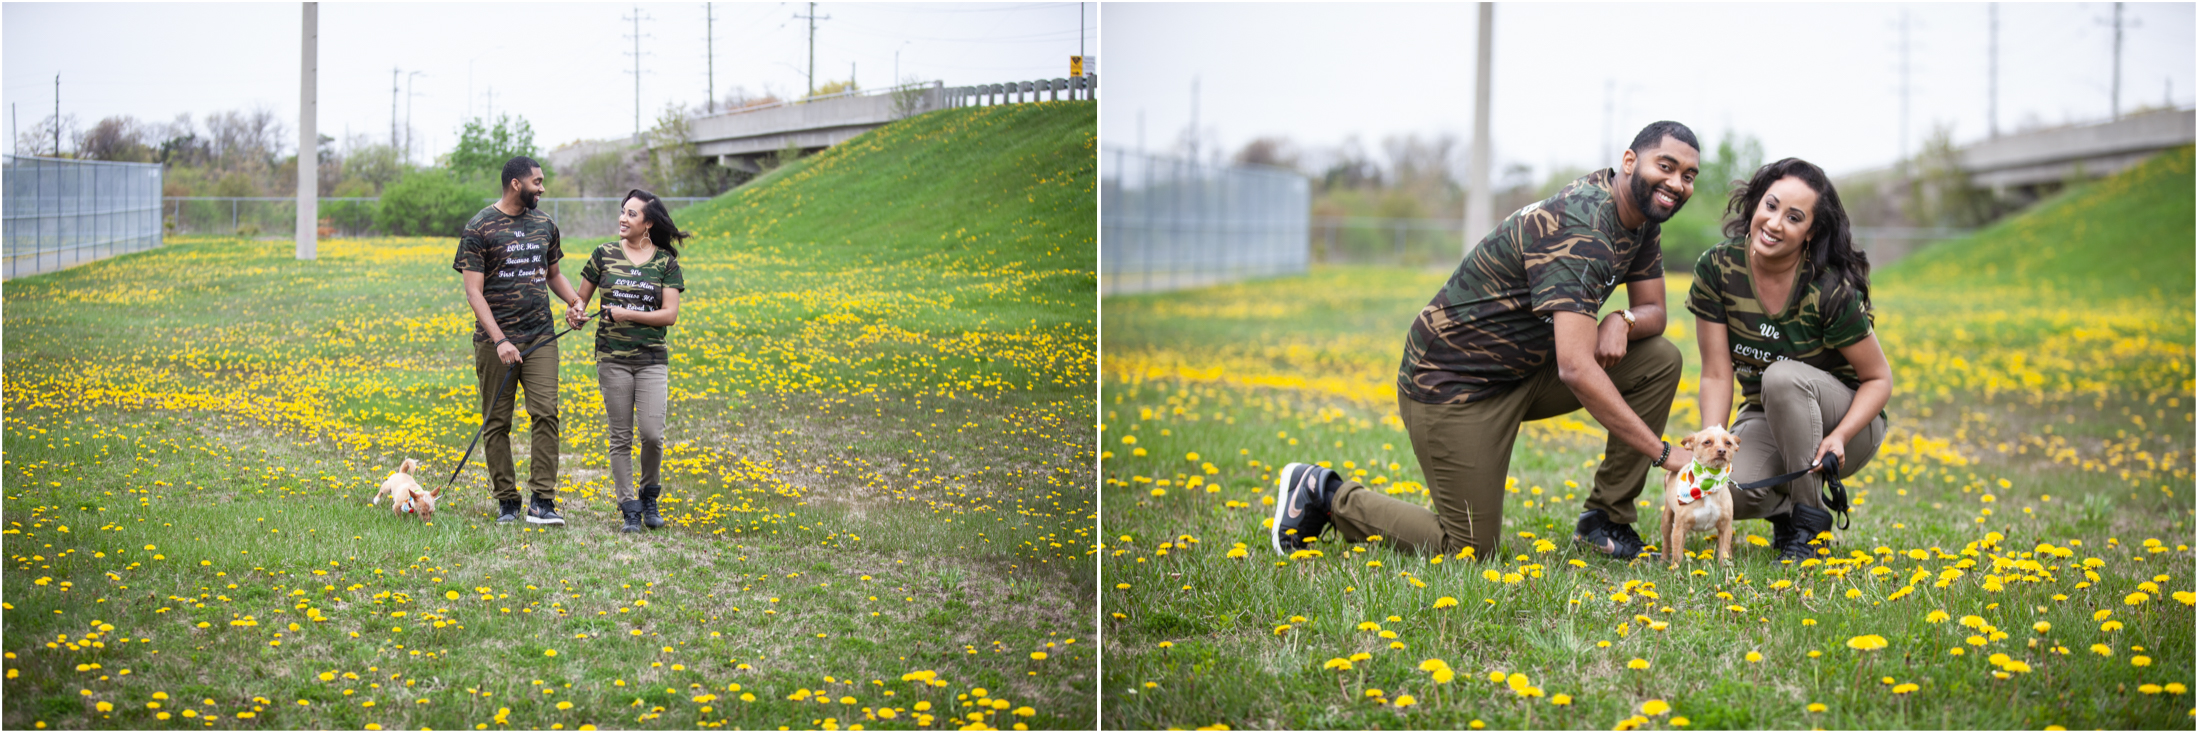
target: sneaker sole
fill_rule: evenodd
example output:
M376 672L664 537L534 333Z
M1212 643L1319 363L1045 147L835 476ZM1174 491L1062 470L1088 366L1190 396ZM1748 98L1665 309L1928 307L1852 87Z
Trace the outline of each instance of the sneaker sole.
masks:
M1276 505L1270 528L1270 534L1272 546L1278 555L1286 557L1291 553L1282 547L1282 523L1289 504L1289 487L1293 477L1310 468L1306 464L1291 463L1286 465L1277 477L1277 492L1275 497Z
M530 515L525 519L528 523L544 525L561 525L566 522L562 519L540 519Z

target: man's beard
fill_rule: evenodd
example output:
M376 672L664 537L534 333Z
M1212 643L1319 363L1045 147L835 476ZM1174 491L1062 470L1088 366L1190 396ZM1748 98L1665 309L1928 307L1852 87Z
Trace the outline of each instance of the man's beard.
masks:
M1644 176L1636 175L1632 178L1631 192L1635 205L1643 214L1649 223L1661 224L1668 220L1685 205L1686 199L1673 194L1675 202L1668 210L1660 210L1651 194L1651 189Z
M525 209L533 210L537 208L539 197L536 192L520 190L519 201Z

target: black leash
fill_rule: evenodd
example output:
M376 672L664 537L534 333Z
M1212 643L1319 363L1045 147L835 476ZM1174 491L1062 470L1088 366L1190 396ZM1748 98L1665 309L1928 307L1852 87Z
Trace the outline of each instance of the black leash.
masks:
M454 484L456 478L468 462L471 454L477 446L488 419L487 412L491 412L496 404L501 402L505 391L513 384L519 364L506 364L506 377L498 389L495 399L485 404L483 420L456 469L445 486L445 491ZM580 325L560 331L549 338L540 340L520 352L521 361L535 350L585 326L596 317L603 313L599 310L583 319Z
M1848 494L1839 477L1840 461L1835 453L1826 452L1822 457L1818 468L1809 468L1757 481L1733 485L1733 490L1757 490L1785 484L1818 470L1822 470L1825 487L1821 497L1823 505L1839 519L1838 529L1845 530L1850 527L1849 505Z

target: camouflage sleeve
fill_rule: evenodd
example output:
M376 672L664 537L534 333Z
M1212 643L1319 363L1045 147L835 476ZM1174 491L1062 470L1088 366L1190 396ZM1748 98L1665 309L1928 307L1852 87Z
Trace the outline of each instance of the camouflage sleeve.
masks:
M676 255L669 259L664 271L661 285L666 288L676 289L684 293L686 289L683 278L683 271Z
M1717 247L1712 247L1698 258L1694 273L1694 281L1689 291L1687 307L1701 321L1720 323L1727 322L1721 290L1722 275L1716 261Z
M486 245L478 229L470 226L462 230L452 267L457 271L487 272L485 257Z
M1657 279L1663 278L1663 257L1660 245L1660 226L1657 231L1648 235L1636 251L1623 281L1627 283Z
M590 254L587 262L584 266L580 275L582 280L599 288L602 286L601 277L604 269L603 260L603 248L599 247Z
M1826 284L1821 315L1824 346L1833 349L1840 349L1855 344L1872 334L1871 325L1857 293L1843 283Z
M561 231L554 221L549 222L548 249L545 260L546 265L557 265L563 257L561 237Z
M1610 249L1606 238L1592 227L1570 222L1555 227L1553 219L1537 217L1534 223L1542 225L1525 231L1529 242L1523 254L1523 266L1530 293L1533 313L1569 311L1594 316L1602 303L1597 294L1605 289L1596 287L1595 283L1615 283L1616 269L1608 260Z

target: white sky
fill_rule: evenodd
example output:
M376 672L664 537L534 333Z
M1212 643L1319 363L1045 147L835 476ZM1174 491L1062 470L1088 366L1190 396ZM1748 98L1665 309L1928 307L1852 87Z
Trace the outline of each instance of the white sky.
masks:
M1727 128L1756 135L1770 158L1802 156L1837 174L1887 165L1898 159L1899 143L1898 18L1908 12L1911 61L1910 149L1918 148L1935 120L1952 123L1956 142L1987 134L1988 5L1950 4L1570 4L1505 2L1494 7L1491 138L1497 165L1532 164L1538 178L1554 166L1600 167L1646 123L1667 118L1686 123L1711 147ZM1477 13L1473 4L1209 4L1116 2L1102 6L1102 23L1109 31L1101 89L1101 133L1107 144L1135 148L1141 111L1146 150L1171 150L1190 121L1193 78L1200 84L1199 125L1229 154L1257 135L1286 135L1302 146L1332 146L1354 132L1378 159L1379 140L1390 134L1451 132L1470 145ZM2113 45L2112 3L1999 3L1999 128L2011 132L2027 118L2049 124L2107 118ZM2190 107L2197 85L2197 16L2191 3L2127 3L2121 108L2162 104L2169 86L2176 106ZM1605 89L1615 81L1615 141L1605 140Z
M411 123L416 160L425 161L453 146L469 105L475 115L494 111L525 116L544 150L575 140L628 136L634 132L633 4L535 2L450 4L324 2L319 5L319 133L342 140L346 130L389 142L392 110L391 68L426 72L412 79ZM115 114L163 124L186 112L198 121L215 112L265 106L283 119L294 149L300 94L300 3L8 3L0 6L1 56L11 149L17 124L26 130L54 113L54 75L61 74L60 109L86 127ZM818 2L815 61L818 83L847 79L851 69L865 90L890 86L897 51L899 74L956 85L1065 77L1079 42L1079 6L1088 52L1098 51L1097 7L1075 3L858 4ZM719 3L715 3L715 91L720 98L732 87L797 95L806 92L807 38L807 3ZM642 3L641 125L646 128L669 101L701 107L709 90L704 3ZM398 93L399 125L406 111Z

